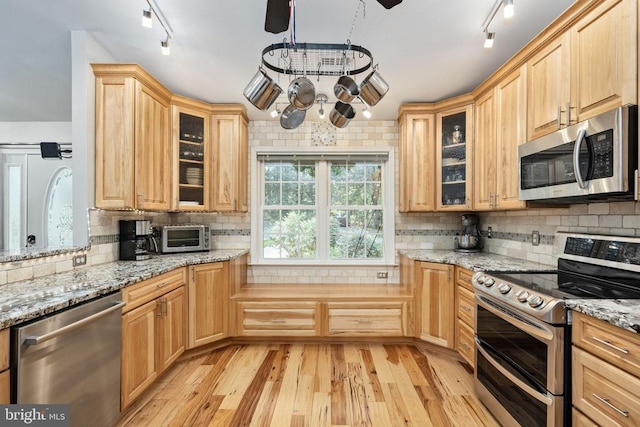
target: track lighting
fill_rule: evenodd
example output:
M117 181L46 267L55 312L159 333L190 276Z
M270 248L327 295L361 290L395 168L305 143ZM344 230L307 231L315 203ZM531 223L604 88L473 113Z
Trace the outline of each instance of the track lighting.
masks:
M163 55L170 55L169 37L167 33L167 37L165 40L161 41L161 51Z
M142 21L142 25L147 28L152 28L153 21L152 20L151 9L147 10L143 10Z
M496 33L492 32L485 31L485 35L484 48L492 48L494 43L495 34Z
M503 0L503 10L504 18L506 19L510 19L513 17L514 13L514 7L513 0Z

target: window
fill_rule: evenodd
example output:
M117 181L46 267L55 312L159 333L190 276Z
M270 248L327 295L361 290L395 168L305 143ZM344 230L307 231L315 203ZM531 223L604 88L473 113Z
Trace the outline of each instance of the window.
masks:
M362 155L354 154L261 154L257 155L257 194L254 224L255 235L254 242L254 261L266 263L284 263L379 264L393 262L393 184L386 183L389 179L387 169L389 152Z

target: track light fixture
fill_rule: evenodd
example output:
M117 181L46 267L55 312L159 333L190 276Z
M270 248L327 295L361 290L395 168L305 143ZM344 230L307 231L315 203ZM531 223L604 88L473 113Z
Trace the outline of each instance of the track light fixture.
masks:
M147 10L143 10L142 19L142 25L147 28L152 28L153 21L152 20L152 14L151 9Z
M163 55L170 55L169 41L173 33L173 32L168 22L154 0L146 0L150 10L143 10L142 20L142 24L144 27L151 28L153 23L152 14L156 17L158 21L164 30L166 35L165 39L161 41L161 51Z
M169 37L167 33L167 37L165 40L161 41L161 53L164 55L170 55Z
M513 0L504 0L503 3L503 15L505 19L510 19L513 17L514 13L514 7Z
M490 32L488 28L498 11L501 6L503 7L504 19L511 19L514 14L514 5L513 0L496 0L484 21L482 25L482 30L485 35L484 48L492 48L495 36L495 32Z
M485 37L484 44L484 48L492 48L494 43L495 34L496 33L492 32L485 31Z

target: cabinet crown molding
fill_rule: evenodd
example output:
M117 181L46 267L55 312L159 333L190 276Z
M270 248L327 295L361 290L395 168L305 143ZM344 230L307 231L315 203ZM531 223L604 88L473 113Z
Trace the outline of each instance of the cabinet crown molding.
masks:
M173 94L165 86L156 79L141 66L137 64L110 64L94 63L91 64L95 77L132 77L146 85L166 98L167 102L171 100Z

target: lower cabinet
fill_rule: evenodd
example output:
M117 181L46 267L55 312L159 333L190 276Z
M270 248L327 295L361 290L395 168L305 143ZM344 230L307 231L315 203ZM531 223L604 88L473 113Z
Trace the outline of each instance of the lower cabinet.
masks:
M453 349L455 344L455 324L455 300L454 265L424 262L415 262L416 302L416 313L419 318L416 322L419 330L418 337L425 341L448 348Z
M10 337L9 333L10 329L6 329L0 331L0 404L10 404L10 371L9 367L10 353Z
M238 336L293 336L312 337L321 335L320 302L259 302L243 301L236 304Z
M228 323L229 291L229 277L230 273L229 262L219 262L217 263L205 264L188 267L189 271L188 299L189 303L188 318L189 322L188 333L188 349L216 341L227 337L229 327Z
M456 303L456 348L458 352L471 366L475 368L475 341L474 337L475 333L474 329L475 319L475 299L471 280L473 275L472 271L460 267L456 267L456 293L455 297Z
M364 303L342 302L328 302L327 306L328 314L328 336L403 336L406 328L405 308L406 302L392 302L386 303L378 302Z
M123 308L122 325L121 397L121 409L125 408L143 392L157 377L165 369L169 366L184 352L186 345L186 299L184 283L184 269L138 283L122 290L124 301L134 300L135 304L127 305ZM134 299L128 294L152 295L152 298L143 303L140 299ZM181 281L175 280L177 273L181 274ZM159 290L165 291L161 295L156 296ZM167 278L174 279L168 282Z

